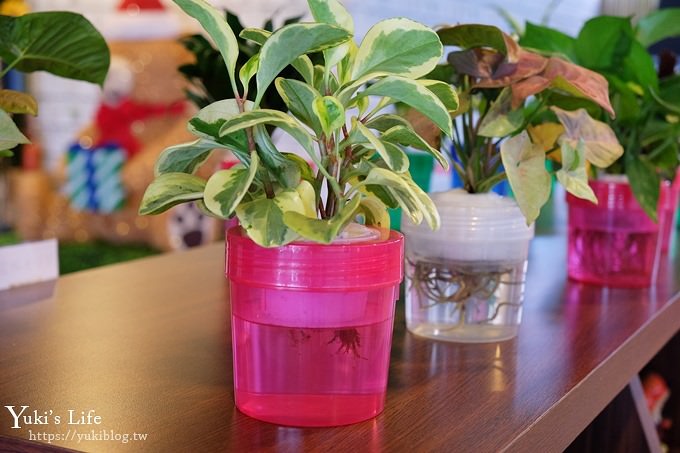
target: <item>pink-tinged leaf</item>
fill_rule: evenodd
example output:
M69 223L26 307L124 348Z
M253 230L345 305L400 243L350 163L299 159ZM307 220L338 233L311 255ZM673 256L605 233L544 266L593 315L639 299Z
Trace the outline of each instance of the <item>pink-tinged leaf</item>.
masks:
M518 54L519 56L517 63L511 63L506 60L498 66L496 70L491 77L478 81L475 86L481 88L492 88L510 86L522 80L542 73L545 69L548 63L548 59L538 54L520 49Z
M551 179L549 174L545 167L545 153L540 145L532 143L527 131L524 131L514 137L506 140L501 144L501 157L509 182L521 211L524 215L529 225L538 217L541 208L547 201L550 195Z
M501 53L487 49L478 48L468 50L450 53L447 58L449 63L454 67L455 71L461 74L465 74L473 77L482 79L491 78L499 66L503 61L504 57Z
M511 107L515 109L521 106L527 97L537 94L550 87L551 81L540 75L535 75L511 85L512 93Z
M610 102L608 94L608 82L603 76L595 72L577 65L555 57L551 57L543 74L544 77L552 81L552 87L566 92L575 96L588 98L596 103L606 110L613 118L615 114Z
M494 49L503 54L508 62L513 63L517 61L518 57L519 45L508 35L495 26L478 24L463 24L438 29L437 33L444 45L450 45L459 47L463 49L486 48Z
M566 143L574 149L578 147L579 141L583 142L586 160L587 160L597 167L604 168L610 165L620 157L623 153L623 148L619 143L613 130L605 123L595 120L590 117L585 109L579 109L575 111L568 111L560 109L556 107L552 107L559 120L565 128L565 132L560 139L560 143Z

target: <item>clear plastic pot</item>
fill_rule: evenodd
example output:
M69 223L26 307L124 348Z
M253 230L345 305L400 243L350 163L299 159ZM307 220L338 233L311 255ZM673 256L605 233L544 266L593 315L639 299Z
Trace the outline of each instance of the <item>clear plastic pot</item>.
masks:
M533 226L529 228L515 201L493 193L469 194L461 189L431 194L441 216L441 228L434 233L424 225L417 226L405 220L401 226L406 238L406 326L414 334L434 339L462 342L489 342L510 339L517 334L521 318L529 244L534 233Z

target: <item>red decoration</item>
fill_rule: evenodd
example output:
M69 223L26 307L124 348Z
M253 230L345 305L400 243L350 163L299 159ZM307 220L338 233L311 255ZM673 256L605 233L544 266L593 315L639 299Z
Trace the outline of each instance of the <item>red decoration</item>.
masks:
M162 3L158 0L122 0L117 9L121 11L136 10L138 11L143 10L166 10Z
M99 134L99 138L95 146L99 146L109 143L115 143L126 150L128 158L132 156L140 150L141 145L133 133L133 123L147 119L164 115L181 115L185 109L185 104L182 100L171 104L153 104L139 103L130 99L126 99L114 106L102 103L96 115L96 123Z

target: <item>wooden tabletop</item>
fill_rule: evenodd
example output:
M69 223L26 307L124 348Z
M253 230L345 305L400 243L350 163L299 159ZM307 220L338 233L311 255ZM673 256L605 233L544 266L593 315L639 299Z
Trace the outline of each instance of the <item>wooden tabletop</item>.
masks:
M346 427L326 429L302 429L281 427L257 421L237 412L233 402L228 299L223 271L223 245L218 245L67 275L56 282L0 292L0 449L39 451L48 444L83 451L435 451L461 452L522 451L560 451L570 443L680 327L680 259L663 267L660 285L648 290L607 289L568 282L565 277L565 242L561 237L539 237L532 242L524 317L518 338L507 342L475 345L442 343L421 339L406 332L402 304L397 307L386 410L373 420ZM15 430L8 405L50 415L46 425L27 425ZM70 409L76 422L89 414L91 424L67 425ZM39 444L21 441L33 437Z

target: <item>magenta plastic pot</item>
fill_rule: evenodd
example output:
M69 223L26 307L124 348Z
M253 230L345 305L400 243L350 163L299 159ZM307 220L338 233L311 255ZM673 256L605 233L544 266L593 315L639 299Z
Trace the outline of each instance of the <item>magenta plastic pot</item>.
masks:
M676 173L675 179L670 189L662 190L660 194L660 208L664 211L659 213L664 215L660 218L661 232L661 249L662 253L667 253L671 245L676 224L677 214L677 207L680 200L680 167ZM665 182L666 185L671 185L671 182Z
M301 241L277 248L262 248L250 240L239 227L228 231L227 242L230 289L235 403L240 411L259 420L290 426L332 426L349 424L372 418L384 409L395 304L403 274L403 238L399 233L373 230L370 237L335 242L329 246Z
M668 214L667 200L673 199L670 184L662 184L659 211L659 224L653 222L645 213L635 198L628 183L624 181L604 180L589 181L592 188L599 201L596 205L568 194L567 198L569 217L568 240L568 274L570 278L577 281L615 287L647 287L651 285L654 268L661 251L660 228Z

